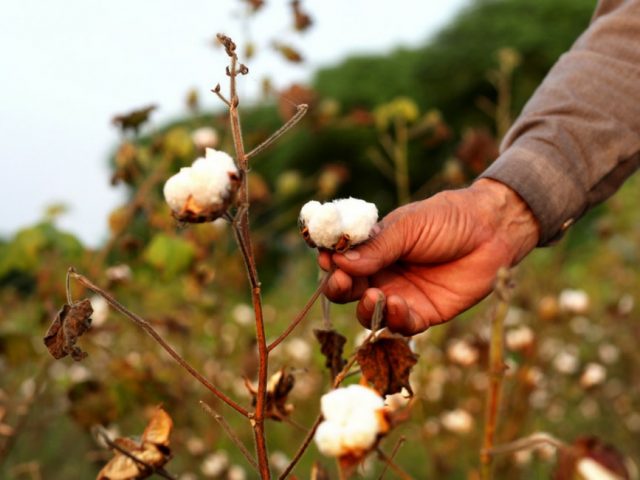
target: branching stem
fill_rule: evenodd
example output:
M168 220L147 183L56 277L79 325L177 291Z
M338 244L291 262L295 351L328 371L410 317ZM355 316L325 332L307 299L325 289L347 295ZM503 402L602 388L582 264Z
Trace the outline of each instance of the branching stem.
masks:
M249 152L246 156L247 160L252 158L266 149L300 121L308 110L308 104L301 104L296 106L297 110L293 117L289 120L266 140Z
M112 307L131 320L148 334L181 366L212 393L239 413L246 417L250 416L249 412L222 392L204 377L167 343L148 322L136 314L130 311L120 303L106 291L92 283L89 279L78 273L73 268L69 268L68 274L84 286L104 298Z

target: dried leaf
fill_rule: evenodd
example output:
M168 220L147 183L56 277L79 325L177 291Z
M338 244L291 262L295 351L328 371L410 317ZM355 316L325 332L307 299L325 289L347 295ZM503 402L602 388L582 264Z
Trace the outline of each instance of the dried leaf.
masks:
M325 330L315 329L314 333L321 346L321 352L326 359L325 366L330 370L332 379L334 379L342 369L346 363L346 361L343 357L344 346L347 340L345 337L334 330Z
M357 360L361 368L364 377L382 396L400 392L403 387L412 395L409 378L412 367L417 363L418 356L412 352L406 339L402 337L389 335L380 337L376 340L360 348L357 353Z
M65 304L56 316L44 337L44 343L52 356L56 359L62 358L70 354L75 361L80 361L88 355L75 345L78 338L84 334L91 326L91 316L93 310L89 299L84 299L71 305Z
M576 476L576 470L581 459L590 459L596 462L606 470L610 472L612 477L616 476L623 480L627 480L631 478L624 455L617 449L613 446L604 442L596 436L586 436L576 439L569 449L562 449L559 453L557 464L553 478L555 480L573 480Z
M255 12L262 8L264 6L265 2L264 0L245 0L249 5L253 12Z
M286 367L283 367L269 378L267 385L265 412L265 417L280 421L290 415L294 408L292 404L287 403L288 396L295 384L295 379L292 374L286 372ZM255 406L257 398L257 389L245 378L245 385L252 397L252 405Z
M118 438L113 442L141 462L138 462L114 448L114 457L101 469L96 480L137 480L149 477L156 470L164 466L170 459L169 438L173 425L173 421L166 411L161 408L157 408L154 413L143 433L140 444L129 438Z
M124 114L113 116L112 123L120 128L124 134L127 130L133 130L136 135L141 125L148 121L151 113L158 108L156 105L150 105Z
M287 61L294 63L301 63L304 59L301 53L291 46L286 44L282 44L276 41L273 45L274 49L280 53Z
M294 17L294 26L295 30L300 31L304 31L308 29L313 23L311 17L301 9L301 4L300 0L292 0L291 5Z

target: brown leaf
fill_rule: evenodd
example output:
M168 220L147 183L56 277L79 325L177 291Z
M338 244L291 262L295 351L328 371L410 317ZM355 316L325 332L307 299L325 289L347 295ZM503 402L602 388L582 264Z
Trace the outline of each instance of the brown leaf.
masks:
M91 323L91 315L93 311L90 301L88 299L84 299L71 305L65 304L56 316L44 337L44 343L52 356L56 359L64 358L69 353L76 362L86 358L87 354L75 345L78 338L84 334L90 327Z
M292 374L286 372L286 367L283 367L269 378L267 385L265 411L265 417L280 421L290 415L294 408L292 404L287 403L288 396L295 384L295 379ZM245 379L245 385L252 396L252 405L255 406L257 399L257 389L253 386L249 380Z
M129 130L133 130L136 135L140 127L143 124L149 119L151 113L158 108L156 105L151 105L119 115L113 116L112 123L120 128L123 133Z
M343 357L343 352L344 346L347 340L345 337L334 330L325 330L315 329L314 333L321 346L321 352L326 359L325 366L330 370L332 379L334 379L342 369L346 363L346 361Z
M360 348L357 352L357 360L361 368L364 377L382 396L400 392L403 387L412 395L412 391L409 382L409 376L412 368L417 362L418 356L412 352L406 339L402 337L389 335L380 337L376 340Z
M304 31L308 29L313 23L311 17L301 9L300 3L301 4L300 0L293 0L291 3L292 10L294 17L294 26L295 30L300 31Z
M97 476L97 480L137 480L149 477L156 470L164 466L170 459L169 438L173 425L173 421L166 411L161 408L157 408L144 431L141 442L138 443L129 438L117 438L113 443L127 452L141 462L138 462L114 448L114 456L102 469Z
M273 47L288 61L294 63L301 63L304 59L301 53L291 46L286 44L282 44L278 42L274 42Z
M587 458L592 460L600 464L605 469L622 479L627 480L631 478L624 455L616 448L612 445L606 443L597 437L593 436L584 436L575 440L571 447L560 451L553 479L556 480L573 480L576 476L576 469L580 460Z

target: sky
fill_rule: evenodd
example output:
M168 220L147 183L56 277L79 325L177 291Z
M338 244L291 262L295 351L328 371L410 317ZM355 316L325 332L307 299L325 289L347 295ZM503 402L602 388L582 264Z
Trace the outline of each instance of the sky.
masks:
M0 237L6 237L42 218L47 205L64 202L71 210L59 219L58 226L79 236L86 244L96 246L107 237L107 214L124 201L124 188L110 186L107 159L120 137L110 122L113 115L153 103L160 106L152 118L150 129L185 113L184 98L190 87L199 92L203 109L219 108L219 101L208 90L218 82L223 83L227 59L222 50L211 47L215 32L227 33L240 44L250 38L261 48L254 60L248 62L250 73L238 87L243 98L256 97L262 77L272 77L277 88L308 79L316 68L333 64L355 53L384 53L401 46L419 46L446 24L469 0L426 1L422 0L303 0L302 5L316 23L303 36L292 31L288 0L266 0L266 6L249 20L243 14L246 4L240 0L137 0L19 0L0 4L0 201ZM288 65L267 47L276 39L297 45L307 59L301 66Z

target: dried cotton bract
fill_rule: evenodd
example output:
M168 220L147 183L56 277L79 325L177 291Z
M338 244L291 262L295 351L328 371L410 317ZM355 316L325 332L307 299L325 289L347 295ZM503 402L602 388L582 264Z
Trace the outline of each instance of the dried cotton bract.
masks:
M373 390L360 385L352 385L347 387L334 390L324 395L321 399L321 410L325 420L320 424L315 434L315 441L321 453L328 456L339 457L350 455L357 457L367 452L374 445L379 434L384 433L389 429L384 416L384 400Z
M378 219L378 211L375 205L360 199L350 198L336 200L322 204L317 201L307 202L301 209L299 219L300 227L304 238L311 247L317 247L335 250L340 252L348 250L352 246L359 244L367 240L370 236L371 231Z
M184 167L176 174L167 180L164 187L164 196L170 207L175 218L181 221L192 223L200 223L214 220L224 213L233 199L240 184L240 173L232 158L224 152L207 149L205 158L199 158L189 167Z

